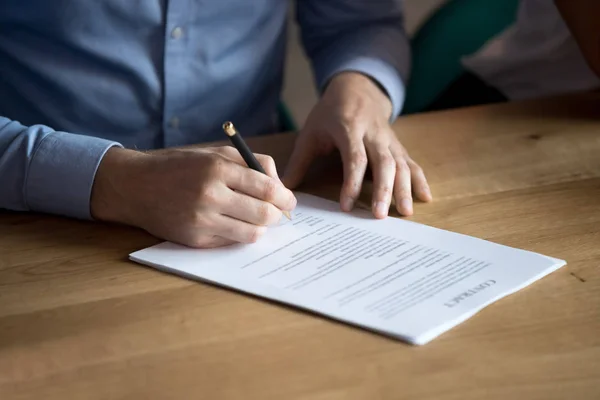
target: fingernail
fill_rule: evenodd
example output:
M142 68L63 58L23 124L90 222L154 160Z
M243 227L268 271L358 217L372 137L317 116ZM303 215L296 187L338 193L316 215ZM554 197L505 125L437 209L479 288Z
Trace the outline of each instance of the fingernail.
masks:
M341 206L344 211L351 211L354 205L354 201L352 198L348 197L344 197L341 202Z
M377 215L377 216L384 217L388 215L389 209L388 205L386 203L382 202L376 202L375 207L375 211Z
M401 200L400 204L401 208L404 212L408 214L412 214L413 210L413 208L412 199L406 198L405 198Z

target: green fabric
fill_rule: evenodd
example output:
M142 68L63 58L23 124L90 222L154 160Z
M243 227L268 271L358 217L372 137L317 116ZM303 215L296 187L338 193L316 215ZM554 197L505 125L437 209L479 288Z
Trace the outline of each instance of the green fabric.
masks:
M421 111L425 108L455 79L463 72L460 62L461 57L475 52L491 38L503 30L515 21L519 0L450 0L438 9L419 29L411 40L412 50L412 70L407 89L406 98L402 114L409 114Z

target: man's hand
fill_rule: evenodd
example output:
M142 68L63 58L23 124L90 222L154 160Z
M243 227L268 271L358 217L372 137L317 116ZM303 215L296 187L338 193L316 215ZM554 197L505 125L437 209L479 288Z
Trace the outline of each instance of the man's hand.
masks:
M308 117L306 124L299 136L284 176L284 181L287 187L293 188L300 184L310 165L317 156L327 154L337 147L341 154L344 167L344 181L340 197L340 203L343 211L350 211L359 197L368 162L373 172L374 190L372 202L373 213L378 218L387 217L393 195L396 202L398 212L403 215L411 215L413 211L412 192L422 201L430 201L432 196L423 171L409 156L406 150L397 139L389 124L392 107L391 102L375 83L365 76L357 73L342 73L333 78L320 101Z
M93 187L91 205L92 216L97 219L137 226L160 238L193 247L206 248L222 246L234 243L251 243L257 241L265 232L267 226L277 223L282 218L282 211L292 211L296 204L296 200L292 192L284 187L277 175L275 164L269 156L256 155L269 177L248 168L239 154L232 146L218 148L161 150L156 152L144 153L115 148L108 151L100 165Z

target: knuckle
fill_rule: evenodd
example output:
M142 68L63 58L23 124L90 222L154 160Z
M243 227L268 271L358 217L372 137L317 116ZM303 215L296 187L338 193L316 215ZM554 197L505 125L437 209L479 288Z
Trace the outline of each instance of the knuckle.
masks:
M216 153L211 153L208 158L208 168L209 176L218 177L222 176L226 167L226 162L223 157Z
M191 220L194 230L200 232L204 231L209 230L213 227L213 225L209 218L203 213L195 212L191 219Z
M218 196L216 188L214 184L209 183L202 186L200 190L199 197L199 201L203 204L214 204L218 202Z
M412 193L410 189L403 186L398 190L398 197L401 199L408 199L412 198Z
M342 185L342 190L344 194L350 197L358 197L361 186L361 182L362 183L360 179L351 178L344 182L343 187Z
M235 154L235 150L236 151L234 147L230 145L222 145L224 146L217 147L216 150L219 155L229 156Z
M265 182L263 189L263 199L267 201L271 201L276 197L277 189L277 184L271 179L267 179Z
M403 161L401 162L396 163L396 168L397 172L401 174L408 173L410 172L410 168L408 166L406 162Z
M272 214L272 208L268 203L264 203L259 206L258 211L258 216L259 224L263 225L267 225L270 221Z
M260 163L264 168L268 175L273 178L277 176L277 167L275 161L272 156L263 155L258 159Z
M275 163L274 158L268 155L264 155L260 154L262 155L257 155L257 159L258 158L260 163L266 168L270 168L275 167Z
M366 166L367 162L368 164L368 159L366 154L365 151L361 150L355 150L353 151L352 151L350 156L351 162L353 165L361 167Z
M381 167L384 168L388 169L393 168L395 167L396 163L395 159L388 153L383 153L379 155L379 159Z
M385 184L381 186L380 185L379 190L380 194L387 198L388 197L390 197L393 191L393 187L387 184Z
M354 132L358 130L360 126L359 119L358 121L356 109L347 107L340 111L339 118L340 122L344 129L348 132Z

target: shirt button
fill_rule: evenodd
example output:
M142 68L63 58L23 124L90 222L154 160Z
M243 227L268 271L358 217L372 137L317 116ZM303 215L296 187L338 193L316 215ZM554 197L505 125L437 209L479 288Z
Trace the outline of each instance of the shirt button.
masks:
M171 37L174 39L178 39L182 36L183 32L183 29L180 27L175 27L171 32Z
M179 118L177 117L172 117L169 123L171 128L176 129L179 127Z

